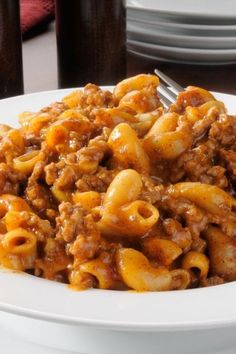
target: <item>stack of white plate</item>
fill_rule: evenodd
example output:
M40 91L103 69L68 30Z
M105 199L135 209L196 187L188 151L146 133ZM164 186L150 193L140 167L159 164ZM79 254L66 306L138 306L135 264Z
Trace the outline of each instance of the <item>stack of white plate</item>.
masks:
M132 0L128 0L127 4L128 24L127 22L128 42L128 50L134 54L141 56L155 59L165 62L172 62L198 64L223 64L236 63L236 0Z

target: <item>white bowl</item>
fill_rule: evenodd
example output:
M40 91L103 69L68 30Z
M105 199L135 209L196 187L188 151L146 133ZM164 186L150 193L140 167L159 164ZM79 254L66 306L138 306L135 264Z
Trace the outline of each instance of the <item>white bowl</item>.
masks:
M36 320L3 313L0 313L0 324L3 324L5 329L9 330L14 334L25 340L34 344L37 349L39 345L45 347L45 353L51 354L50 347L57 351L52 354L67 354L71 353L90 354L172 354L235 354L236 340L235 334L236 326L217 328L211 329L175 331L168 330L162 331L153 331L118 330L97 328L93 326L67 325Z
M0 324L27 340L47 347L56 348L58 352L65 351L87 354L142 354L146 352L150 354L195 354L204 353L231 354L235 353L236 341L236 309L235 305L236 282L213 287L169 292L143 293L101 290L90 290L78 292L72 290L66 285L34 277L30 275L0 268ZM65 95L69 90L60 90L17 97L0 101L0 121L8 120L8 124L14 124L16 112L23 110L37 109ZM235 97L230 95L216 94L217 98L223 100L231 112L235 113Z

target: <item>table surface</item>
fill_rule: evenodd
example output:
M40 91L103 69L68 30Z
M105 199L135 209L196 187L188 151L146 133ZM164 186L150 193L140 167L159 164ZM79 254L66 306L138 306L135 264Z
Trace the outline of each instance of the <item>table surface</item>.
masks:
M163 63L153 60L139 58L129 54L127 56L127 76L134 75L140 73L153 73L154 68L158 68L171 77L183 86L194 85L203 87L209 90L234 94L236 94L236 65L208 66L185 65L181 64ZM23 42L24 83L25 85L25 93L56 89L58 88L57 83L57 61L55 25L52 23L44 33Z

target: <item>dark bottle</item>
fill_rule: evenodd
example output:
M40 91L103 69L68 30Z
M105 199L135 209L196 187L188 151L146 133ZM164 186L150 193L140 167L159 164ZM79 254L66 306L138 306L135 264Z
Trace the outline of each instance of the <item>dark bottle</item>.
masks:
M21 34L20 21L19 0L0 0L0 98L5 98L11 96L22 94L24 93L23 80L22 55L22 41Z
M99 85L114 84L125 78L126 74L126 11L125 0L56 0L56 21L57 43L58 65L58 83L60 88L82 86L89 82L95 83Z

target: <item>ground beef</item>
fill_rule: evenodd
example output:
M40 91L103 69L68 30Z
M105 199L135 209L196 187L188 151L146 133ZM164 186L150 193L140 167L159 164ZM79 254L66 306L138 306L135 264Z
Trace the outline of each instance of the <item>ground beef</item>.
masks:
M79 150L77 154L77 159L79 167L79 170L83 173L95 173L101 161L105 158L111 155L111 151L110 148L107 143L102 137L98 136L98 137L91 140L87 146Z
M98 185L98 179L93 175L100 169L99 165L105 157L110 154L110 149L107 143L104 139L104 134L89 141L88 146L81 148L77 153L73 153L69 154L63 159L58 162L52 162L46 166L44 170L46 183L51 186L53 185L57 188L61 190L67 190L72 191L75 186L75 181L78 189L78 185L80 184L80 180L86 181L87 179L96 180ZM102 174L98 174L102 178ZM104 184L102 180L100 184ZM93 185L96 182L92 182ZM82 185L84 183L81 181Z
M235 116L231 116L224 114L222 114L218 120L212 124L209 134L209 138L214 138L221 146L222 147L227 147L233 149L231 150L235 150L236 145L235 141L236 131L236 118Z
M66 160L62 160L58 162L57 163L53 162L45 166L44 170L45 174L45 179L46 183L50 186L54 185L57 188L61 190L72 190L76 181L80 175L78 163L69 163L68 164Z
M95 108L102 107L112 107L114 104L113 96L111 92L104 90L102 90L99 86L92 84L87 84L84 88L84 90L81 96L81 98L78 104L79 109L80 108L85 108L90 107L92 108L97 107Z
M200 280L200 284L202 287L206 287L211 286L220 285L224 283L224 279L218 276L214 276L207 278L203 278Z
M117 173L119 172L115 170L109 170L104 167L99 167L97 173L93 175L89 174L84 174L76 183L76 187L79 192L85 192L91 190L96 191L100 193L104 193L105 192Z
M197 121L194 125L192 129L192 134L195 141L207 134L208 131L211 126L212 123L216 121L216 119L219 116L218 111L211 111L211 112L201 119Z
M61 102L55 102L48 106L43 108L39 113L41 112L44 113L48 113L52 119L53 121L56 118L67 109L68 109L68 107L65 103L60 101Z
M215 185L220 188L223 189L228 189L229 183L229 182L226 175L226 170L224 167L216 165L216 166L211 167L206 173L205 175L201 176L201 178L199 180L200 182L208 184Z
M61 161L57 163L53 162L49 163L51 164L46 165L44 169L45 175L45 179L46 183L50 186L54 184L58 177L60 169L61 171L65 166L65 162L63 161Z
M56 219L56 228L57 230L56 239L60 241L71 242L75 241L76 237L84 230L84 215L85 217L84 211L81 207L77 205L75 206L68 202L62 202L59 206L59 215Z
M175 161L171 170L170 177L171 182L175 183L184 178L193 181L199 181L202 176L206 174L208 170L212 167L213 161L216 151L217 145L214 140L208 140L207 142L200 144L196 147L195 147L184 153Z
M42 276L47 279L54 280L59 282L63 282L67 281L67 268L71 261L71 257L66 254L64 245L58 241L52 238L48 238L45 245L42 258L36 259L35 264L35 275Z
M25 190L26 199L29 204L38 212L45 216L48 212L50 216L50 210L56 209L55 203L51 192L44 182L43 184L44 176L44 172L45 162L37 162L30 177L29 177L27 186Z
M168 236L168 240L169 239L174 242L185 252L189 251L192 243L192 237L190 232L187 227L183 227L177 220L169 218L168 218L163 221L162 225L165 232Z
M40 149L41 147L41 138L36 136L33 134L26 134L25 137L25 143L27 148L28 146L31 150L34 149L32 150Z
M0 195L5 194L9 194L18 195L20 194L23 187L26 182L26 176L21 173L14 171L10 166L5 163L0 163Z
M68 190L72 189L77 178L77 175L73 166L69 166L67 165L60 171L59 175L54 184L56 187L62 190Z
M226 174L226 169L222 166L216 164L218 157L218 145L215 140L209 139L209 140L182 154L176 161L176 162L171 169L170 178L171 183L175 183L183 179L187 181L198 182L215 185L223 189L227 189L229 184Z
M75 260L77 264L81 262L82 263L90 259L94 258L99 248L101 236L96 224L93 219L91 215L84 216L83 229L77 236L75 240L71 245L69 248L69 253L71 253L75 258Z
M199 208L193 203L183 198L174 198L168 194L168 189L163 189L161 193L161 200L157 204L160 208L167 212L171 217L182 219L185 225L188 229L191 235L193 241L198 239L202 231L206 229L207 225L212 221L207 213L203 210Z
M221 162L226 168L232 179L235 180L236 178L236 152L232 150L228 150L220 149L219 157L220 155Z
M41 219L39 216L31 212L25 211L23 211L18 214L17 219L18 224L19 222L19 227L22 227L27 229L35 234L39 242L44 242L44 244L49 237L53 237L55 235L55 231L48 220Z
M56 221L57 234L56 235L56 240L63 241L67 243L67 252L75 257L77 264L81 262L82 263L89 259L93 258L95 254L99 248L100 240L100 233L91 215L86 215L85 211L78 205L73 205L68 202L63 202L59 207L60 214Z
M154 180L147 176L143 175L142 174L142 178L143 186L141 194L139 197L140 200L143 200L149 203L154 204L161 198L159 188L157 188L157 182L154 182Z
M84 90L78 90L73 92L68 96L64 98L64 102L69 105L70 108L75 108L88 118L93 121L95 117L92 110L99 108L108 108L114 106L114 101L112 93L108 91L103 90L99 87L93 84L87 84L84 88Z

